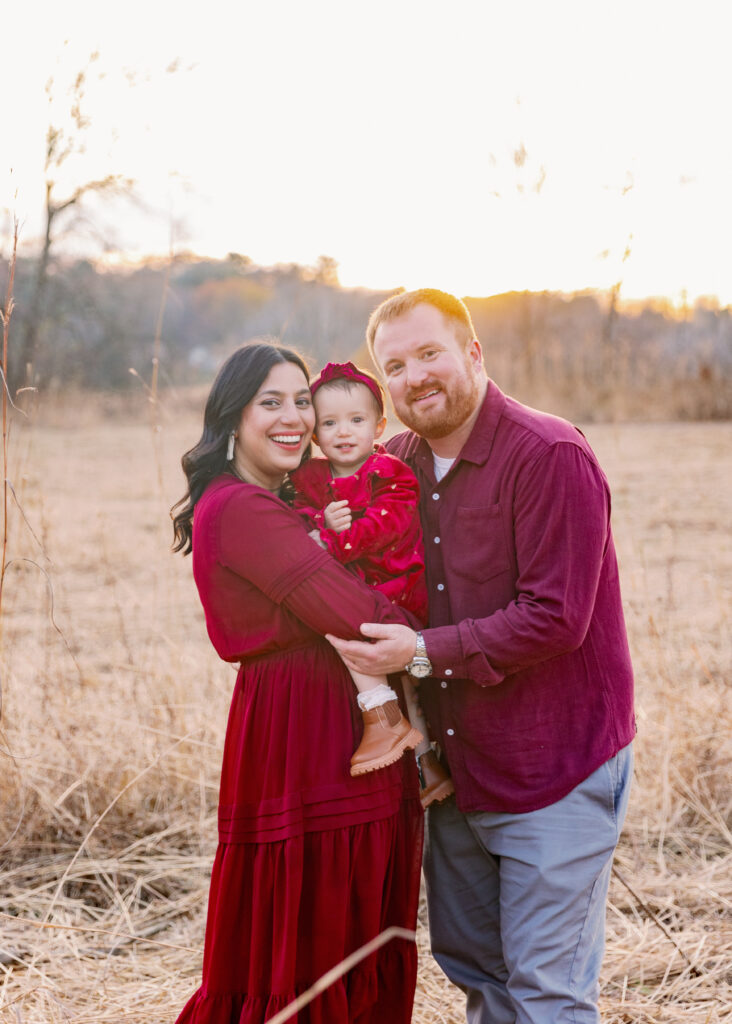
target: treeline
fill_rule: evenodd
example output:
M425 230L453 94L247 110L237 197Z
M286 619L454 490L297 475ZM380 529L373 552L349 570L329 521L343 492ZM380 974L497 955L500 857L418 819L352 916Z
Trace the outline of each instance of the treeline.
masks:
M46 287L44 309L34 308L31 300L37 267L34 260L18 260L15 277L15 307L12 318L12 346L22 363L27 331L36 331L31 382L42 387L67 386L95 389L122 389L136 385L129 368L148 377L158 323L160 327L160 368L162 379L180 385L206 378L230 351L255 337L271 337L300 348L316 363L326 358L346 358L362 341L364 324L374 303L374 293L341 290L337 285L334 267L324 258L314 269L291 264L268 269L255 266L245 257L233 254L221 261L179 257L171 264L152 261L130 270L101 269L87 261L55 262Z
M618 307L612 297L591 292L573 295L523 292L476 299L466 299L485 353L489 373L505 389L525 401L584 422L607 419L732 419L732 309L703 301L682 312L655 301Z
M160 343L160 384L184 385L208 380L228 352L254 338L276 338L305 352L314 368L330 359L367 358L363 345L364 329L371 310L389 293L339 287L334 263L324 258L313 268L290 264L265 269L235 253L220 261L179 256L171 265L150 262L133 269L100 269L88 261L55 262L41 310L31 307L35 261L18 260L8 363L23 352L23 337L31 328L37 337L32 367L15 365L11 379L47 388L123 389L140 385L129 370L148 380L157 329ZM682 314L650 302L641 307L625 308L606 296L592 293L570 295L525 292L466 299L484 349L488 372L504 388L521 399L578 419L619 418L727 418L732 416L732 319L731 310L700 302ZM0 268L4 280L9 267L4 263Z

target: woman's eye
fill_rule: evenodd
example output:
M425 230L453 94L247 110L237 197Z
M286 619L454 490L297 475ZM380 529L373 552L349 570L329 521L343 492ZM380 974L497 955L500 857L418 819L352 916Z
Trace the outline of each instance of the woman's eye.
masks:
M296 401L297 406L301 408L311 408L312 402L308 399L303 398Z

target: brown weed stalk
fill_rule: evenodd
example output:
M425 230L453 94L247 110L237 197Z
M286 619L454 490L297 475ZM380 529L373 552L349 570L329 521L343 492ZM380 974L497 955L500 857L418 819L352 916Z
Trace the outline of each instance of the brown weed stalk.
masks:
M14 219L13 242L4 306L0 314L2 325L2 456L3 478L3 520L2 553L0 563L0 637L2 633L2 602L5 578L8 537L8 501L9 497L8 474L8 424L9 408L12 404L8 381L8 348L10 322L14 306L14 280L17 254L18 232L18 221Z

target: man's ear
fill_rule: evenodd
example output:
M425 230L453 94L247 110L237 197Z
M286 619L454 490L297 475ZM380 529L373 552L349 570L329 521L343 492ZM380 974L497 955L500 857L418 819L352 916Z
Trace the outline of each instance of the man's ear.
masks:
M468 345L468 352L470 360L476 369L483 367L483 356L480 343L477 338L473 338Z
M387 421L386 417L384 416L377 422L374 434L375 440L381 437L386 427Z

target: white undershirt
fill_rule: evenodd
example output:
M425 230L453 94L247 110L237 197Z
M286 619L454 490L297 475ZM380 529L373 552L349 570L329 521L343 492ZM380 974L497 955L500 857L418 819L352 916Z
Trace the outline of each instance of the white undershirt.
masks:
M434 472L436 479L438 482L448 473L456 458L446 458L440 457L433 453Z

